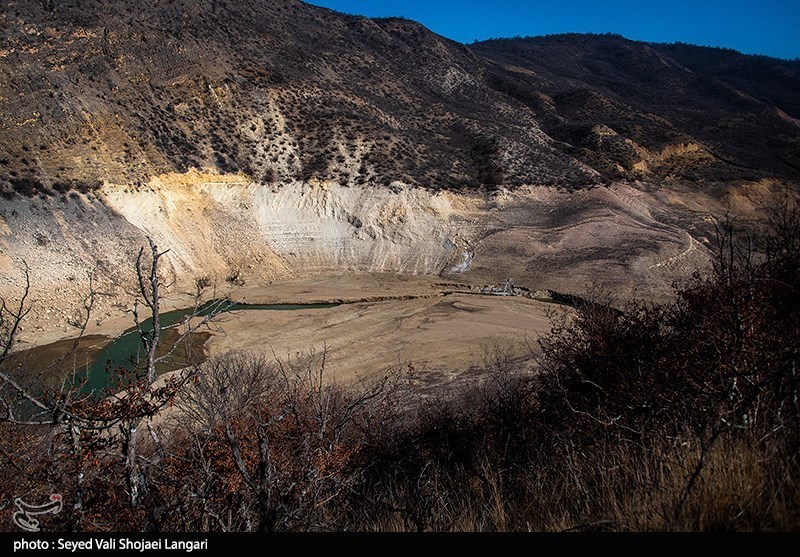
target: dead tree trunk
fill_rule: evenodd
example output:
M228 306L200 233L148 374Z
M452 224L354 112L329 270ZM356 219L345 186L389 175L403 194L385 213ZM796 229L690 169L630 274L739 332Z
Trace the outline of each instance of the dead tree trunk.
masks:
M149 271L144 265L145 247L140 249L136 262L136 271L139 293L149 312L152 323L152 330L148 330L143 326L138 313L138 303L134 307L134 317L138 333L145 351L145 374L143 382L137 387L143 396L150 391L156 378L157 351L161 334L160 311L160 295L161 279L159 275L159 259L169 251L160 252L152 238L148 238L150 252L149 257ZM124 442L125 467L130 498L130 506L134 509L138 508L144 495L143 475L138 462L137 439L139 427L146 418L136 417L126 422L122 427Z

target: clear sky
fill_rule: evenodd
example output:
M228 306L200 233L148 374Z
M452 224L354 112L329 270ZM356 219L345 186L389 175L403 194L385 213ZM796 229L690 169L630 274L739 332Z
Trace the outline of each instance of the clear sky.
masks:
M631 39L656 42L683 42L702 45L728 47L745 53L760 54L792 59L800 57L800 0L679 0L673 1L593 0L309 0L310 4L324 6L338 11L375 17L388 16L403 16L420 22L437 33L464 43L491 38L571 32L619 33Z

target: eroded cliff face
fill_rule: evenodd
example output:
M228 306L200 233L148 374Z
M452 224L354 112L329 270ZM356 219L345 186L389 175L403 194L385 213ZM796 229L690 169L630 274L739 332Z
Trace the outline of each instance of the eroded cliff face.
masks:
M101 319L114 316L129 301L133 288L133 263L148 235L163 249L169 249L163 269L176 292L192 291L195 278L205 277L223 290L237 282L263 281L320 274L389 273L436 276L460 255L461 231L470 226L466 219L477 211L478 200L424 191L399 185L387 189L299 183L277 188L251 183L241 176L206 174L194 171L181 175L167 175L153 178L146 187L135 188L107 183L97 196L73 195L59 199L14 199L0 206L0 292L9 297L20 295L22 269L28 265L37 302L30 318L39 328L64 327L81 295L88 289L88 276L91 272L100 293L95 314Z
M222 292L238 283L265 284L277 279L365 273L438 276L481 285L512 278L516 284L579 294L592 284L601 284L624 296L634 292L656 298L666 295L674 278L705 263L709 254L697 225L702 208L675 204L625 183L570 192L542 186L483 194L438 193L397 183L388 188L350 187L315 181L278 187L254 183L239 175L223 175L196 171L153 177L145 188L106 183L99 194L40 199L14 199L0 206L0 292L8 298L20 294L23 265L29 266L35 302L27 331L71 333L69 323L88 288L88 274L92 274L98 294L93 320L103 320L120 315L132 299L135 255L150 235L167 254L163 270L172 283L172 295L193 291L196 278L205 277Z
M195 173L188 184L185 176L156 178L149 188L134 191L114 186L105 190L105 201L124 218L164 245L175 246L172 262L178 274L195 273L205 268L218 272L234 269L265 275L365 272L437 275L446 265L456 248L454 241L465 218L476 210L476 201L448 194L436 194L398 184L387 189L342 186L317 182L273 188L231 177L216 178Z

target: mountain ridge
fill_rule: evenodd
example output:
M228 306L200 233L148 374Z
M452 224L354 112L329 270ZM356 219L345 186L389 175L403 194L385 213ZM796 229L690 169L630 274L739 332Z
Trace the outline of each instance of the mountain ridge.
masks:
M9 3L2 14L5 49L0 54L0 96L3 100L0 147L0 192L46 194L96 188L104 182L144 184L155 175L198 168L243 173L258 182L272 184L317 180L386 186L396 181L430 189L468 190L532 184L576 188L617 180L657 180L696 184L768 178L796 181L800 173L797 117L800 113L800 73L790 61L774 69L740 54L734 86L719 78L732 63L716 59L702 75L700 56L687 47L658 47L614 37L574 35L460 45L408 19L349 16L296 1L125 2L21 0ZM780 91L779 98L761 100L765 89ZM753 65L760 73L755 85L746 70ZM665 68L647 78L657 59Z

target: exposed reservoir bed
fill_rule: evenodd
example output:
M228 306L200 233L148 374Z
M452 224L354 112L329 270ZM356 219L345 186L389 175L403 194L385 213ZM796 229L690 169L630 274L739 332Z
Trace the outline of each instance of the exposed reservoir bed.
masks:
M92 391L113 386L108 380L110 374L120 367L134 369L139 366L143 356L143 346L136 327L131 327L115 338L102 335L86 335L80 338L66 339L14 353L3 366L8 369L21 368L41 370L41 381L50 388L55 388L75 370L78 380L86 379L85 390ZM216 300L205 303L201 306L168 311L160 314L161 336L156 358L166 357L157 366L157 373L161 374L201 362L205 359L204 345L211 335L210 329L202 328L187 336L177 345L183 333L178 327L191 315L195 313L197 322L213 312L272 311L316 310L338 307L340 303L314 304L255 304L233 303ZM142 331L152 331L153 325L151 318L141 322Z
M442 283L439 277L361 276L344 275L296 279L290 282L255 285L225 294L234 299L254 303L216 317L213 328L200 331L191 338L186 351L178 350L158 371L163 372L230 350L262 353L271 359L327 350L328 373L339 381L348 382L410 364L423 376L449 377L482 364L485 353L495 346L512 347L523 355L536 345L535 339L550 329L550 312L562 310L552 303L516 297L484 296L464 284ZM99 366L93 377L104 377L107 345L124 330L131 331L132 319L128 316L96 326L93 322L73 354L45 374L53 387L74 369L84 369L91 361ZM75 339L62 339L17 352L12 357L14 363L28 362L26 369L40 369L64 356L75 344ZM179 322L187 313L184 309L162 313L162 324L172 320ZM122 335L128 343L127 357L141 345L136 334ZM170 346L180 333L173 327L163 332L164 347ZM124 363L125 351L115 342L113 361ZM179 296L171 304L171 310L181 301ZM183 306L191 305L190 299L183 298ZM254 309L270 309L274 311L249 311ZM343 302L338 305L319 301Z
M211 337L211 331L202 328L188 336L179 345L175 343L181 339L182 332L175 326L180 326L190 315L196 315L198 320L215 312L221 314L230 312L319 310L337 307L340 303L320 304L254 304L232 303L216 300L204 304L198 308L186 308L160 314L160 327L165 328L160 346L160 354L167 357L157 365L158 375L201 362L205 359L204 343ZM143 346L136 328L132 327L108 344L98 353L88 371L87 390L96 390L108 386L107 379L110 373L119 366L132 370L141 365ZM152 318L142 322L142 330L147 332L153 329Z

